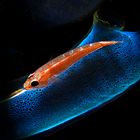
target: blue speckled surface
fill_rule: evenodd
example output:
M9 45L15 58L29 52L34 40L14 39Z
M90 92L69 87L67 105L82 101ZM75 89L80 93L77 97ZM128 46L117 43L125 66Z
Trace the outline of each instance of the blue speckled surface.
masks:
M140 77L140 34L137 32L130 32L122 31L118 29L114 29L107 26L103 25L99 22L95 22L91 31L85 39L81 42L79 46L103 40L109 40L123 41L122 43L104 48L97 51L89 55L71 67L66 71L59 76L58 80L47 87L42 89L38 89L29 91L26 91L22 94L10 100L5 103L9 105L8 114L12 121L15 126L15 137L19 138L29 136L48 130L82 114L90 110L94 109L103 104L109 101L118 95L121 94L132 85L139 81Z

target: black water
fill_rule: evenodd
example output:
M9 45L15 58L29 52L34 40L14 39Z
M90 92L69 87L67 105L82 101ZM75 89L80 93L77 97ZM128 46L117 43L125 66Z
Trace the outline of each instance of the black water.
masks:
M35 10L40 8L39 4L43 4L47 1L43 1L38 2L30 1L30 3L26 2L22 0L12 0L14 1L6 0L1 0L0 3L0 72L1 75L0 80L0 87L1 91L0 96L1 99L5 97L17 87L11 86L11 81L15 80L32 72L46 62L60 54L65 52L68 50L84 37L90 28L92 24L93 18L92 11L85 7L92 4L94 0L90 0L83 9L84 12L79 16L78 12L79 8L72 8L75 10L75 14L67 17L68 18L61 18L58 25L58 18L55 17L56 14L53 15L53 18L48 16L49 19L44 20L45 14L47 15L52 9L49 11L40 11L40 17L38 17L39 13ZM68 126L53 133L46 137L42 136L34 137L34 139L40 137L45 140L64 140L69 138L72 139L81 139L82 137L86 139L98 139L102 137L114 139L116 137L120 138L130 136L136 137L140 137L138 134L139 121L140 115L139 116L140 96L140 84L138 84L135 86L124 95L115 101L107 105L101 109ZM140 30L140 9L138 1L106 0L98 7L101 7L101 14L104 19L110 21L113 25L118 19L121 21L125 21L125 30L132 31L136 31ZM2 130L3 128L4 132L0 130L0 135L5 132L8 136L8 132L13 130L7 130L7 127L11 121L3 122L2 126L6 126L4 131L4 127L0 128ZM56 0L54 0L55 6L55 10L58 11L57 4ZM57 16L61 17L66 14L60 12ZM83 5L83 0L78 0L79 3L75 3ZM75 4L73 0L73 4L71 1L71 7L75 7ZM0 114L3 118L7 117L6 120L8 120L8 116L4 116ZM78 20L75 20L75 15L78 15ZM32 11L30 7L36 7ZM64 8L65 4L60 8Z

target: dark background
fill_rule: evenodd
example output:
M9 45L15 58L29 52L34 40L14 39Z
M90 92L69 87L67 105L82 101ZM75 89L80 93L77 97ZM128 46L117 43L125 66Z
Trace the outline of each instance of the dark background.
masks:
M48 14L42 9L40 9L40 4L46 4L44 0L41 1L37 0L32 1L14 0L13 1L7 0L1 0L0 3L0 52L0 64L1 68L0 70L1 76L0 85L1 91L0 97L1 99L8 95L11 91L15 90L10 86L11 81L15 80L34 71L36 69L51 59L65 52L69 49L75 45L83 38L90 28L92 24L93 20L93 12L100 7L102 14L103 18L109 20L113 25L117 20L125 21L125 30L132 31L140 31L140 6L137 0L130 1L114 0L105 0L100 3L101 1L96 5L95 2L97 0L89 0L89 2L84 3L84 0L77 0L77 3L73 1L70 7L75 12L71 13L67 13L66 4L64 3L62 7L59 7L59 1L54 0L53 6L55 7L46 12L52 12L53 9L57 12L51 17L49 16L52 14ZM42 135L33 138L52 140L79 139L83 138L91 140L92 139L98 139L102 137L105 139L111 138L110 139L118 138L120 139L132 136L132 139L140 139L139 133L140 120L139 122L140 114L139 116L140 98L140 84L138 83L129 90L122 96L118 99L108 104L102 108L96 111L88 113L90 115L85 115L77 121L72 122L68 125L62 129L55 130L55 132L51 133L47 136L43 138ZM77 5L83 5L80 12L80 6ZM38 14L45 15L40 17ZM63 9L60 13L59 9ZM49 4L49 0L47 1ZM61 12L64 10L65 12ZM66 17L68 18L61 18Z

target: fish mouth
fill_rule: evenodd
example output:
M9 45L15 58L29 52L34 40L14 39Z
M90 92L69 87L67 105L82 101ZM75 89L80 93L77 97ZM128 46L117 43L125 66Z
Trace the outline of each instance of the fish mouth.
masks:
M20 89L19 89L13 92L5 99L1 101L0 102L1 103L5 102L16 97L20 95L26 91L26 89L22 88Z

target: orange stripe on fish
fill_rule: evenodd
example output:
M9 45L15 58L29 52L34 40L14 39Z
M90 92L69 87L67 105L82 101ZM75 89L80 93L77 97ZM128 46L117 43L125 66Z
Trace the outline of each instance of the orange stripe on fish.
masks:
M91 53L106 46L115 44L119 43L116 41L99 41L101 42L91 43L93 44L88 44L84 46L77 48L76 48L65 53L61 55L50 61L38 69L33 73L29 75L23 86L24 86L25 89L39 88L42 87L47 86L48 82L59 74L67 69L72 65L74 64L81 59Z

